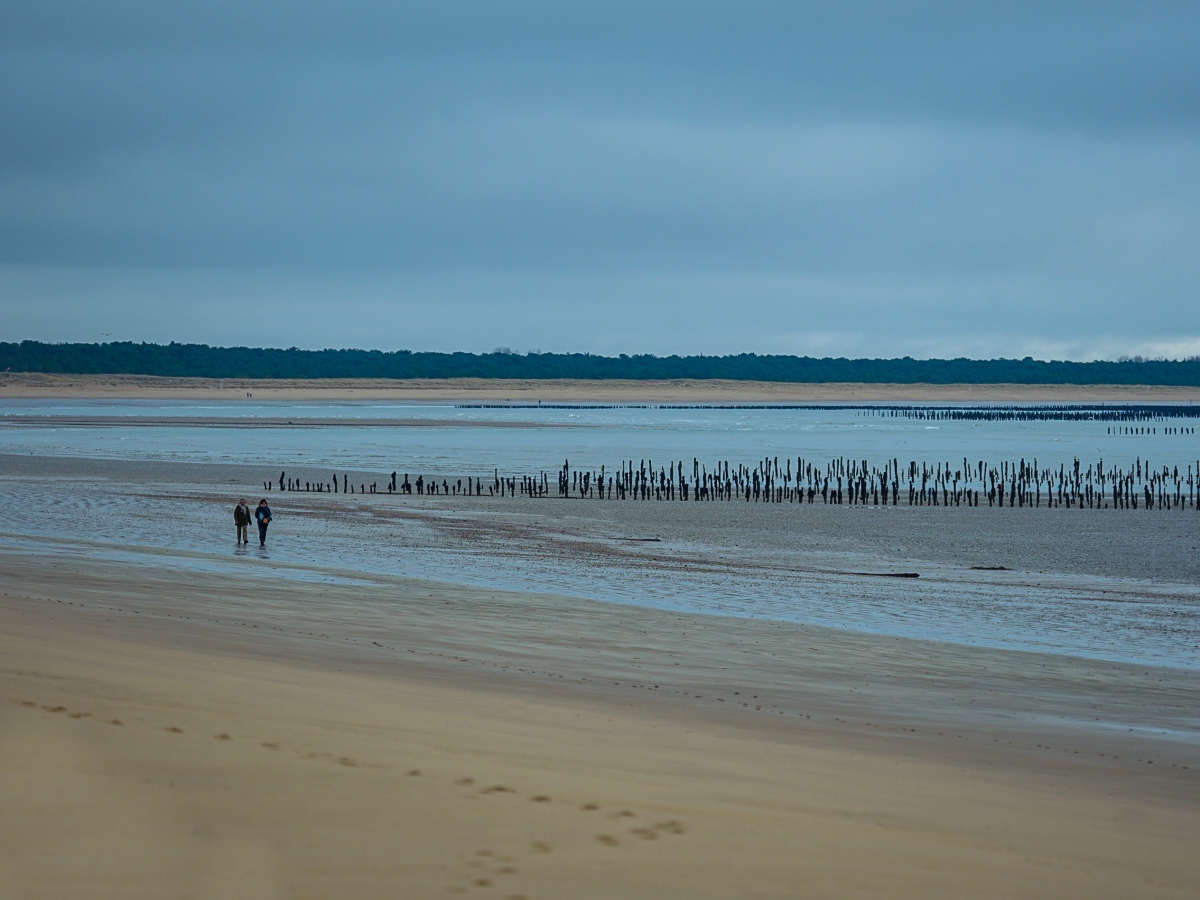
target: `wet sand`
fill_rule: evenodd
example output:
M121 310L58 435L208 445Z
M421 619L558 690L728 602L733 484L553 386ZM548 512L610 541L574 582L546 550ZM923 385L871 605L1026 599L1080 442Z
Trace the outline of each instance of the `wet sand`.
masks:
M333 569L345 581L369 574L420 577L507 590L545 592L683 612L807 623L898 636L1200 670L1200 568L1194 511L928 507L855 507L756 503L604 502L577 499L281 492L267 493L278 517L266 559L232 553L228 509L238 496L262 497L262 484L280 473L254 466L0 454L0 502L7 510L0 543L15 551L47 545L100 560L168 553L176 566L243 573L264 571L291 578ZM386 482L386 473L351 473L355 482ZM289 477L322 479L329 473L289 468Z
M124 375L49 375L33 373L0 373L0 399L181 399L237 401L252 392L253 400L322 401L372 401L450 403L532 403L541 402L590 403L784 403L900 401L927 402L1200 402L1200 387L1101 385L1048 385L806 384L723 381L719 380L631 381L442 379L389 380L277 380L170 378Z
M82 517L90 503L116 506L129 499L127 515L142 518L159 503L177 511L184 502L202 505L224 526L237 496L264 497L291 523L279 539L296 541L302 526L341 536L325 555L334 560L351 549L401 542L406 548L518 559L532 567L545 560L573 560L585 585L593 573L616 570L729 571L742 578L773 572L790 579L847 572L919 572L921 587L942 582L985 590L1007 588L1028 593L1056 585L1112 594L1112 598L1166 594L1183 606L1200 600L1200 515L1193 510L1133 511L1042 508L895 507L704 502L606 501L548 498L263 492L262 483L279 478L279 467L148 460L95 459L0 453L0 497L19 506L21 497L44 489L64 504L34 508L51 517ZM288 465L288 476L300 480L327 481L328 469ZM352 481L385 484L389 472L349 470ZM14 510L0 532L18 530L26 511ZM94 540L104 542L106 519L92 519Z

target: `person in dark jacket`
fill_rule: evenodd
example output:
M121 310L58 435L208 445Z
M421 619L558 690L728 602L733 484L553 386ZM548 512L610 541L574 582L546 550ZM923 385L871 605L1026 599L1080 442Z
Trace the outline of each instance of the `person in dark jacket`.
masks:
M265 540L268 526L272 518L272 513L267 503L266 499L261 499L254 516L257 521L260 539L260 547L265 545Z
M252 520L252 516L245 499L243 497L235 507L234 514L234 521L237 531L237 543L239 546L243 544L248 544L248 527Z

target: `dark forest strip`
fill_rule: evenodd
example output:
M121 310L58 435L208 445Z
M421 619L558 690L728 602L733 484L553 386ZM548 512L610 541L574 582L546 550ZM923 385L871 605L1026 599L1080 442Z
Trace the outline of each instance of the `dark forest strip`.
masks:
M125 342L94 344L52 344L25 340L19 343L0 343L0 371L58 374L113 374L179 377L277 379L439 379L448 378L623 380L720 380L798 383L945 384L1036 384L1200 386L1200 358L1179 361L1131 359L1085 362L994 359L990 360L849 359L747 354L720 356L667 356L640 355L612 357L582 354L492 352L483 354L341 349L313 350L235 347L225 348L173 343L166 345Z

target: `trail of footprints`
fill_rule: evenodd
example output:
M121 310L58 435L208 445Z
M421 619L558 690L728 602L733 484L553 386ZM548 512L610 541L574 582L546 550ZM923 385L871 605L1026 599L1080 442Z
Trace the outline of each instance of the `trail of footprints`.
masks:
M451 885L446 889L449 893L464 894L474 889L495 887L494 878L516 874L513 857L484 849L467 858L464 863L472 872L468 884ZM686 826L678 820L668 820L651 825L629 827L623 832L636 840L656 840L661 835L681 835L686 833ZM596 835L595 840L605 847L619 847L622 839L621 827L638 817L633 810L624 809L605 814L613 823L609 831L617 833L603 833ZM510 794L519 797L519 791L504 785L489 785L480 787L471 776L454 779L455 786L485 795ZM543 841L533 841L529 852L541 854L553 853L552 844ZM588 801L577 808L583 813L602 814L601 805ZM548 794L536 794L527 798L530 803L547 804L554 802ZM524 894L511 894L507 900L527 900ZM410 770L409 776L421 776L420 770Z
M597 802L586 802L577 807L581 813L600 815L611 822L606 831L595 836L595 840L604 847L620 847L622 840L653 841L665 835L674 836L686 834L686 826L678 820L667 820L648 825L632 824L638 817L634 811L627 809L605 812ZM452 894L463 894L499 886L496 880L517 874L514 856L487 849L480 849L462 859L468 874L464 883L451 884L445 889ZM300 759L326 761L349 768L387 769L383 765L362 763L350 757L296 748L294 752ZM520 793L512 787L496 784L480 787L472 777L459 777L452 782L455 787L477 791L481 795L510 795L519 799ZM95 718L91 712L69 712L67 707L46 705L27 700L17 702L22 706L56 714L65 713L72 719ZM548 854L554 851L553 845L544 841L533 841L528 849L531 854ZM528 802L535 804L549 804L555 801L548 795L539 793L528 797ZM260 742L262 749L278 752L283 749L279 742ZM184 730L176 726L165 726L162 730L171 734L185 734ZM215 740L232 741L233 737L227 732L212 735ZM424 777L421 769L410 769L405 774L410 777ZM530 900L523 894L509 894L505 900ZM112 726L124 726L121 720L115 718L104 721Z

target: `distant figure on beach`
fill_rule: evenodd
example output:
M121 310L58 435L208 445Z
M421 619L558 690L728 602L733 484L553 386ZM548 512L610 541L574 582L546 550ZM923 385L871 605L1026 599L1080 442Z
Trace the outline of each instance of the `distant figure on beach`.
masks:
M260 547L265 546L265 540L268 526L272 518L271 511L265 498L260 500L260 502L254 514L257 521L260 539Z
M252 520L252 515L248 508L246 499L243 497L235 507L234 514L234 520L237 531L237 543L240 547L243 543L248 545L248 527Z

